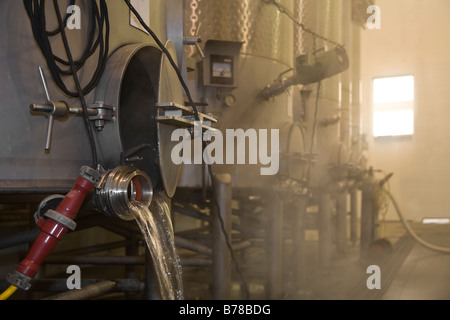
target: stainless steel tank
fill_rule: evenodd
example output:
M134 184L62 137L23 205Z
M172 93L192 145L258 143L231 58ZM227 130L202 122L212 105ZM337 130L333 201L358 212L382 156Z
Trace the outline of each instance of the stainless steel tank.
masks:
M238 69L239 73L236 87L231 89L227 88L199 87L195 80L191 80L190 84L196 94L197 100L208 104L205 110L215 113L219 119L219 129L223 131L227 129L265 129L269 130L282 128L293 121L293 101L291 92L287 92L269 101L260 100L258 95L268 84L293 68L294 62L294 24L272 4L265 1L255 0L231 0L227 1L215 0L188 0L186 6L186 34L191 36L196 35L200 37L204 43L209 40L216 40L242 42ZM214 168L218 172L232 172L234 185L242 187L249 186L258 186L274 177L261 177L259 165L221 165ZM183 186L198 186L201 182L197 177L201 177L201 167L188 166L184 170L181 182ZM281 0L282 5L293 11L294 0ZM231 105L224 101L223 96L230 97L234 101ZM199 59L193 47L187 55L193 55Z
M38 66L42 66L47 80L49 93L54 101L64 100L70 106L80 106L80 102L76 99L69 98L60 92L52 81L44 59L34 40L29 20L22 1L0 1L0 17L3 25L0 31L0 101L3 114L0 121L0 194L7 194L19 192L32 193L46 193L61 192L69 188L82 165L91 164L92 155L86 128L81 118L77 116L55 121L54 126L52 147L49 153L44 150L47 127L47 118L30 113L28 106L32 103L39 103L45 100L38 73ZM124 1L107 1L111 31L110 44L110 56L126 45L148 45L158 50L152 38L146 33L130 25L130 12ZM166 2L162 0L149 1L150 27L164 44L167 40L166 12ZM87 1L76 2L81 8L81 30L67 30L67 34L74 58L78 57L84 48L88 30L87 9L89 5ZM97 61L95 57L88 60L82 72L78 74L83 84L89 79ZM46 15L48 30L56 27L56 17L51 3L46 3ZM53 37L51 42L55 52L62 56L64 51L60 37ZM85 97L89 105L99 101L100 95L95 90ZM171 6L171 12L182 10L181 2ZM159 83L160 65L155 68L155 82ZM67 1L58 1L63 11L67 6ZM68 87L71 79L67 79ZM120 94L120 86L116 95ZM119 142L113 140L112 145ZM179 88L178 80L175 85ZM105 77L112 76L106 73Z
M360 136L360 95L359 38L360 26L352 21L353 12L352 1L314 0L296 0L295 16L307 27L331 42L325 41L306 32L297 27L294 34L296 55L334 48L336 43L343 45L347 52L350 63L350 68L344 72L331 78L321 81L318 100L316 102L318 85L311 85L304 89L310 92L306 113L305 124L308 137L307 141L308 149L313 145L313 152L318 154L318 161L312 170L311 184L317 187L327 186L338 180L344 180L348 178L346 170L357 162L360 156L359 144ZM314 140L310 139L313 132L314 120L316 124ZM317 118L314 117L317 103Z

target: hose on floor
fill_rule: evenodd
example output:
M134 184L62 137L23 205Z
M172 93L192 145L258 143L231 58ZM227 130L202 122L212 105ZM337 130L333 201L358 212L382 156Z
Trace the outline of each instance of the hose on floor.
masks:
M5 292L0 295L0 301L8 300L17 290L18 288L12 285L5 291Z
M449 254L450 252L450 248L438 246L432 244L424 240L417 235L405 219L402 213L398 204L393 196L390 192L385 189L383 189L383 190L385 194L390 200L394 207L404 227L410 236L416 241L423 246L431 250L443 253Z

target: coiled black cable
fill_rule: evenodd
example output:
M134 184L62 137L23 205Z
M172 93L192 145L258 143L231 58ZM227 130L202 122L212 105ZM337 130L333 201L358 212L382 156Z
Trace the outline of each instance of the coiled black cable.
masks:
M65 30L67 22L72 13L66 13L62 19L59 6L57 0L53 0L54 8L58 23L58 27L52 31L47 31L45 5L45 0L23 0L26 11L30 20L33 34L36 41L46 61L54 82L61 91L68 96L79 98L82 106L85 125L88 132L91 146L94 168L98 167L98 158L93 129L90 124L87 104L85 98L98 84L105 69L108 58L109 50L109 40L110 28L109 23L108 8L105 0L99 0L99 6L96 1L90 1L90 22L88 40L85 49L79 60L74 60L70 48ZM98 51L98 56L97 65L89 82L83 88L77 73L83 68L88 60ZM55 55L49 38L60 34L63 42L65 51L67 56L67 60ZM62 78L72 76L76 88L75 92L68 89ZM69 0L69 6L75 5L76 0Z
M34 37L46 61L53 79L58 88L67 95L71 97L80 97L80 92L69 90L64 82L64 77L73 76L73 72L78 72L84 67L86 63L94 54L98 52L98 58L97 65L89 82L83 87L81 91L83 95L89 94L99 83L107 62L109 51L109 37L110 31L107 5L105 0L94 1L90 1L90 16L88 40L84 51L79 59L73 61L73 67L70 61L58 56L54 54L50 39L52 37L63 33L70 15L68 12L65 16L63 22L59 21L59 25L54 31L47 31L45 8L45 0L23 0L26 11L30 20ZM57 1L53 0L56 16L60 17ZM71 0L68 5L74 5L76 0Z

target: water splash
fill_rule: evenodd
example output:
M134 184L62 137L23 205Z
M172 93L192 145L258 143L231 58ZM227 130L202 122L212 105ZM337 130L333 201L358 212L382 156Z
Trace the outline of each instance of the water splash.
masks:
M174 240L174 233L170 214L171 212L170 208L166 201L161 197L154 197L151 207L149 208L139 203L133 203L131 210L144 237L148 248L151 254L159 283L160 292L162 300L183 300L184 296L182 280L182 273L181 262L176 250Z

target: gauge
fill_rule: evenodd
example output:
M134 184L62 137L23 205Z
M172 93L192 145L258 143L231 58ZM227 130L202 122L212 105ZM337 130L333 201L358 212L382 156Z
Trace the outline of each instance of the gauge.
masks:
M232 85L234 81L233 69L234 67L233 60L233 56L211 55L211 83L215 84L224 85Z
M230 63L213 63L213 65L212 76L216 78L232 78L232 67Z

